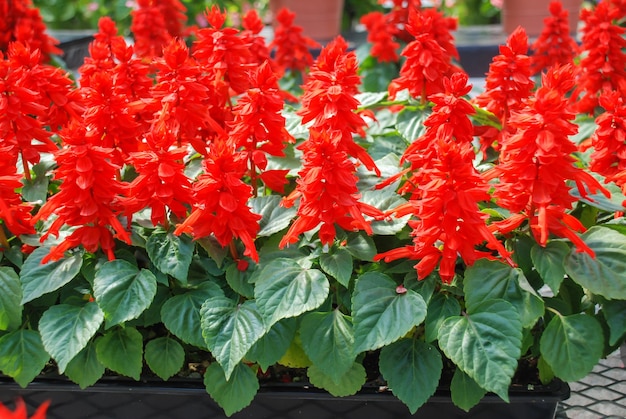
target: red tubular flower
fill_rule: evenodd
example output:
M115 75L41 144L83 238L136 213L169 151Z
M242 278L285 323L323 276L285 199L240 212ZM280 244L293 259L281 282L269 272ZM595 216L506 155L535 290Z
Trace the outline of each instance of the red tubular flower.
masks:
M575 165L573 154L577 147L567 138L577 132L577 126L571 122L575 116L568 108L568 100L565 94L575 85L573 68L567 65L550 69L542 78L542 86L538 88L533 98L528 100L525 107L512 115L509 121L515 132L503 134L500 161L496 167L485 174L485 179L498 179L495 185L494 197L500 206L514 213L524 212L537 242L545 247L550 233L572 239L579 249L593 255L593 251L577 239L572 230L580 231L585 229L566 213L576 200L569 192L570 188L567 181L574 181L582 196L600 191L608 196L608 192L590 175ZM504 233L517 226L522 219L514 215L515 223L505 222L493 227Z
M132 19L131 30L134 36L135 51L138 56L146 58L158 57L162 55L162 48L173 38L168 29L168 24L165 17L162 12L162 8L158 0L137 0L138 8L131 12Z
M26 406L23 400L21 398L16 400L16 407L14 411L11 411L0 402L0 417L3 419L28 419L28 414ZM50 404L50 401L46 401L40 405L30 419L45 419L47 410Z
M166 132L154 133L150 132L147 136L147 142L149 150L130 154L128 161L135 169L138 175L128 186L128 197L121 201L125 208L125 213L129 216L145 208L151 208L151 220L154 225L168 226L168 209L179 219L183 219L192 204L191 184L184 172L185 168L184 158L187 154L186 148L172 148L176 138L171 134Z
M284 149L287 142L295 142L294 138L288 132L285 127L285 119L282 115L284 104L279 88L277 77L270 67L269 62L265 62L250 74L251 86L238 100L237 105L233 108L234 120L230 124L230 137L236 147L248 155L248 164L253 187L256 191L257 166L262 171L266 170L267 161L266 154L279 157L284 156ZM264 178L270 181L271 186L284 185L285 181L281 181L269 175ZM284 186L278 186L281 191Z
M89 46L89 56L85 58L84 63L79 67L78 71L80 75L81 86L88 86L91 76L95 73L102 71L108 71L114 68L116 64L115 56L113 51L121 47L115 45L126 44L124 38L118 35L118 30L114 21L109 17L101 17L98 22L98 31L94 36L94 40Z
M246 172L246 155L235 151L233 145L226 141L213 141L208 155L203 162L205 173L201 175L193 186L193 191L195 207L189 217L175 229L175 234L189 233L196 239L213 235L222 246L230 245L235 237L241 239L245 247L244 255L248 256L258 263L258 256L254 243L259 227L258 221L262 218L257 214L253 213L247 203L252 194L252 188L241 180Z
M360 81L354 52L347 53L347 44L341 37L337 37L322 50L307 79L301 100L302 108L299 112L305 124L311 122L309 139L300 146L303 151L303 168L299 174L298 186L295 191L283 200L283 205L290 206L299 198L298 218L281 241L280 246L295 242L301 233L314 229L321 223L319 237L323 244L331 244L335 237L335 223L346 230L364 230L371 235L371 227L363 216L382 217L382 213L374 208L359 202L355 164L349 157L357 158L368 168L380 174L374 162L362 147L355 143L352 137L354 133L362 132L365 122L355 112L359 104L355 97Z
M392 5L391 9L387 14L388 29L393 36L407 43L413 41L413 36L406 29L406 25L409 20L409 15L411 10L415 11L422 9L421 0L392 0ZM379 4L385 5L389 4L388 0L378 0Z
M192 55L204 68L209 75L209 79L214 83L225 83L226 87L232 89L235 93L240 94L249 88L248 71L256 66L248 44L240 37L238 29L223 26L226 19L226 14L221 12L215 5L204 13L211 27L198 30L197 37L192 50Z
M400 59L396 51L400 48L400 44L394 41L393 35L388 29L386 16L381 12L375 11L367 14L361 17L360 22L365 26L368 33L367 39L372 45L370 54L380 62L396 62Z
M464 97L472 87L467 85L468 77L463 73L455 73L451 79L444 79L445 93L432 95L428 98L436 104L426 122L426 132L405 153L402 159L411 162L410 176L401 189L410 197L409 202L393 210L397 217L412 215L416 218L408 223L412 229L413 245L380 254L375 258L388 261L404 258L419 260L416 266L418 278L423 279L431 273L439 262L439 274L443 282L450 283L454 277L456 263L459 255L468 266L481 257L494 257L490 252L481 251L476 248L485 243L488 249L496 251L512 265L510 255L488 229L486 223L487 215L480 211L478 203L490 200L488 192L489 186L473 166L472 134L470 116L475 111Z
M266 43L265 37L260 34L264 27L265 26L255 9L251 9L243 16L242 23L244 30L240 33L244 43L248 44L252 57L252 61L260 65L266 61L273 65L273 61L269 47Z
M408 24L405 28L416 38L406 46L402 52L406 59L400 71L400 76L391 82L389 88L389 96L394 99L399 91L407 89L412 97L421 97L424 102L430 94L443 92L443 76L450 76L454 69L451 63L451 55L438 41L435 35L435 15L410 8Z
M275 62L277 66L283 70L290 70L302 72L307 68L311 66L313 62L313 58L310 51L311 48L319 48L320 46L317 42L310 38L303 35L303 28L294 24L295 14L287 9L283 8L277 13L276 18L278 25L275 29L274 38L269 47L270 49L275 48Z
M531 69L533 74L537 74L549 67L557 65L573 64L574 59L578 54L579 47L575 40L571 37L568 17L569 13L563 7L561 2L557 0L553 0L549 5L550 16L544 19L544 28L539 36L531 46L533 53L531 57Z
M604 112L599 115L596 119L597 128L591 138L591 144L594 150L591 156L590 169L606 177L606 182L615 182L626 194L626 105L622 96L617 92L613 91L602 95L599 100L599 104L604 108Z
M15 42L23 43L33 50L40 50L39 58L41 63L49 61L51 54L62 54L61 50L57 48L58 41L46 34L46 27L37 8L33 7L31 0L6 0L0 3L0 15L2 18L0 24L0 51L6 51L10 43Z
M593 113L598 103L599 94L613 90L619 91L622 96L626 96L626 55L623 50L626 46L626 40L624 36L626 29L618 25L616 21L620 16L620 10L614 7L608 2L601 2L593 10L583 9L581 13L581 18L585 23L583 31L581 50L583 54L578 70L577 77L578 81L572 97L576 101L577 111L585 113Z
M164 19L167 31L171 37L182 37L186 34L185 29L187 18L186 12L187 10L183 3L178 0L154 0L154 3L159 10Z
M34 207L29 204L23 203L20 194L16 192L23 186L21 182L22 176L18 174L16 166L9 161L5 164L0 165L0 219L13 234L18 235L35 233L31 220L31 211ZM0 147L0 154L5 155L9 155L9 147ZM4 237L0 224L0 239ZM0 243L1 246L7 247L7 243Z
M534 85L531 78L530 59L528 55L528 38L523 28L519 26L508 38L506 44L500 46L500 55L494 57L489 69L486 79L485 91L474 99L475 104L493 113L502 123L502 133L509 131L508 120L510 115L522 107L525 99L529 97ZM483 149L492 146L498 139L499 135L481 138Z
M55 171L55 179L62 180L59 192L54 195L41 207L34 220L48 219L52 214L58 215L43 236L42 241L51 234L58 236L60 229L63 225L78 227L73 234L53 249L43 261L61 259L64 250L81 245L87 250L93 252L100 247L110 259L114 258L114 236L109 226L115 231L115 236L130 244L130 238L117 217L121 212L119 198L124 192L126 186L116 179L119 167L111 162L113 150L88 143L85 139L86 135L85 127L77 122L69 127L60 134L67 145L54 154L58 167Z

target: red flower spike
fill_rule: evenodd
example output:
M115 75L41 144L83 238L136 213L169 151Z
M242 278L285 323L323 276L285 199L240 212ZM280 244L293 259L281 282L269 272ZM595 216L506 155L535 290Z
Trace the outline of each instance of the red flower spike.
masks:
M258 256L254 243L259 227L260 216L252 212L247 204L252 194L252 188L241 180L246 172L246 155L235 151L233 146L228 141L214 141L208 155L203 162L205 173L201 175L193 186L193 191L195 207L189 217L175 229L175 234L189 233L196 239L213 235L222 246L228 246L235 238L239 238L245 246L244 254L258 263Z
M243 16L242 23L244 29L241 33L244 43L248 44L252 57L252 61L259 64L267 61L273 64L273 61L269 47L266 43L265 37L261 36L260 33L264 28L264 24L255 9L251 9Z
M23 203L20 194L16 192L24 185L21 183L22 176L17 173L16 165L9 163L0 165L0 219L4 224L14 235L32 234L36 233L33 227L31 212L34 206ZM0 147L0 154L7 155L10 147ZM0 237L3 237L1 231ZM6 246L6 243L1 244Z
M0 418L5 419L28 419L28 415L26 406L23 400L21 398L16 400L16 406L14 411L10 410L0 402ZM46 401L39 406L36 411L29 419L45 419L47 410L50 404L50 401Z
M438 38L435 34L435 24L440 24L441 16L436 13L429 13L411 9L409 13L409 20L406 29L416 38L403 49L402 54L406 59L400 70L400 76L392 81L389 86L389 94L392 99L402 90L407 89L412 97L420 97L424 102L427 96L443 91L443 78L459 70L451 64L451 53L440 44ZM452 45L449 39L445 46Z
M153 57L157 57L162 55L162 48L172 39L172 35L168 32L168 25L157 0L137 0L138 8L131 12L132 19L131 28L134 38L135 52L140 57L149 59Z
M601 192L609 197L609 193L591 176L575 165L576 161L572 155L576 150L574 143L570 141L569 136L577 133L577 126L570 121L575 117L568 107L567 92L574 87L573 67L567 65L562 67L552 68L542 78L542 84L535 93L534 97L528 100L525 107L512 115L509 121L514 133L503 133L499 165L485 174L485 179L496 179L494 197L500 206L512 212L525 214L535 238L540 245L545 246L550 233L569 238L582 250L594 254L582 241L576 240L573 231L583 231L582 224L573 224L572 217L566 213L576 200L569 192L570 188L568 181L574 181L582 197L588 197L588 193ZM506 222L500 224L500 231L504 234L519 223L519 216L513 215L516 221L507 226Z
M313 62L313 58L309 49L321 47L318 43L312 39L303 35L303 28L293 24L296 14L283 7L277 14L276 17L278 24L275 29L274 38L269 47L270 49L275 48L275 62L277 66L283 70L290 70L302 72L307 68L311 66Z
M536 74L552 66L558 65L573 64L574 58L578 55L579 49L578 45L575 40L571 37L568 16L568 11L564 9L561 2L557 0L553 0L549 5L550 16L544 19L544 28L539 36L531 46L533 53L531 57L531 64L532 74Z
M400 48L400 44L394 41L393 35L388 29L386 16L381 12L375 11L367 14L361 17L360 21L365 27L368 33L367 39L372 45L370 54L380 62L396 62L400 59L396 51Z
M475 104L493 113L502 123L502 133L506 132L508 128L508 120L511 114L521 108L525 99L529 97L534 87L534 83L531 78L530 59L528 55L528 38L523 27L518 27L508 38L506 44L500 46L500 54L494 58L489 67L489 71L486 78L485 90L473 100ZM482 148L485 149L491 146L495 147L500 135L481 137Z
M583 9L580 15L584 23L581 50L583 56L578 67L578 82L571 99L576 102L576 107L579 112L592 114L598 104L598 97L603 93L613 90L619 91L622 97L626 97L626 54L624 50L626 43L624 36L626 29L618 24L617 20L620 16L620 10L614 7L608 2L600 2L593 10Z

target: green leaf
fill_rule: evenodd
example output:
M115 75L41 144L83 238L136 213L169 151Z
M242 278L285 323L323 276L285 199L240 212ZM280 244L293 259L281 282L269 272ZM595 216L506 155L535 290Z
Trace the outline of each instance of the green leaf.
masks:
M600 323L594 318L585 314L580 313L568 316L557 315L549 322L540 339L540 351L545 361L553 371L556 376L566 381L572 382L584 378L600 360L604 347L604 338Z
M356 94L355 97L360 103L359 108L365 108L379 103L387 97L388 93L386 92L367 92Z
M212 363L207 369L204 376L204 383L208 393L224 411L228 417L250 405L256 394L259 388L259 384L255 374L252 369L244 364L238 364L233 371L229 380L226 379L224 372L218 363Z
M540 381L545 384L551 382L555 378L554 373L551 368L546 362L544 357L540 356L537 363L537 367L539 375Z
M180 371L184 365L185 355L185 351L178 341L167 336L163 336L149 341L145 347L145 359L147 364L154 373L164 380L168 379Z
M374 256L378 253L374 242L372 238L363 233L349 233L345 248L349 252L356 258L363 261L372 261Z
M544 314L544 305L543 300L532 288L528 283L522 271L498 261L493 261L485 259L480 259L465 271L464 289L467 308L471 311L473 307L486 300L493 299L502 299L513 304L520 314L523 327L532 327L540 316Z
M348 288L353 270L353 260L350 252L343 248L331 248L331 252L320 255L320 265L323 270L334 278L345 287Z
M405 139L411 143L413 142L426 132L426 128L424 122L431 112L423 111L417 111L410 109L405 109L399 113L396 127L398 131Z
M381 349L379 363L381 373L396 397L406 404L412 415L432 396L437 388L443 367L441 355L434 346L417 339L403 339Z
M105 371L104 365L98 360L96 352L96 344L91 340L68 364L65 370L65 374L71 380L79 385L81 389L83 389L96 383L103 375Z
M460 315L461 311L461 306L457 299L449 295L441 293L436 293L431 299L428 304L427 314L425 320L425 340L428 342L434 342L437 338L439 328L445 319L454 316Z
M43 345L39 333L31 330L20 329L9 333L0 337L0 371L11 377L23 388L24 388L40 373L50 358Z
M251 275L251 270L241 271L238 268L236 263L232 263L227 269L225 274L226 280L228 284L236 293L241 295L247 298L253 298L254 294L254 287L252 283L250 283L249 279Z
M296 334L297 322L295 318L286 318L274 324L269 331L258 340L247 353L246 358L252 362L258 363L264 372L272 365L276 364L285 354L289 348Z
M624 281L624 272L626 272L626 236L612 229L604 227L593 227L583 234L582 239L595 253L595 258L591 257L588 253L572 250L566 260L565 267L566 271L573 281L595 294L601 295L608 299L626 300L626 281Z
M200 310L203 303L209 298L223 296L223 291L218 285L211 282L207 282L197 289L178 295L172 297L164 303L161 309L161 317L164 324L168 330L184 342L199 348L205 348L206 344L202 335Z
M355 394L361 389L366 380L366 372L364 367L355 361L347 372L337 381L332 378L323 370L315 365L310 366L307 371L307 375L311 383L316 387L324 389L332 395L336 397L343 397Z
M488 391L494 392L504 400L508 402L508 390L513 375L517 367L522 341L522 326L520 316L517 309L508 302L503 300L488 300L475 305L463 316L449 318L443 322L439 330L439 346L450 360L476 381L478 385Z
M402 204L406 203L406 200L396 193L392 188L392 194L385 194L380 190L368 190L362 191L361 202L373 206L382 211L390 210L396 208ZM377 221L372 221L371 225L374 235L394 235L402 230L406 225L411 216L409 215L400 218L394 217Z
M566 274L565 267L564 268L566 258L571 248L565 243L561 241L551 241L544 247L535 244L531 250L531 257L534 265L544 281L549 287L555 295L558 294L559 287Z
M114 260L106 263L96 272L93 285L95 298L104 313L107 324L107 328L138 317L149 307L156 294L157 287L156 276L146 269L139 270L135 265L123 260Z
M255 301L249 299L242 304L237 304L231 299L224 297L214 297L205 301L200 310L202 333L207 346L215 358L223 368L227 380L229 380L232 373L255 342L265 334L266 330L262 315L258 312Z
M351 319L338 310L326 313L309 313L303 319L300 326L300 332L302 347L309 358L315 366L326 372L329 377L336 383L340 381L345 373L351 369L356 357L353 349L354 339Z
M262 216L262 218L259 222L260 229L256 236L263 237L268 237L281 231L287 228L292 220L295 216L297 211L295 207L288 208L280 205L281 197L277 195L268 195L249 199L249 203L253 212Z
M22 319L22 314L23 306L21 303L22 295L22 291L20 279L16 272L10 267L0 267L0 330L15 330L20 326Z
M141 333L135 329L130 327L124 328L116 328L109 331L97 341L96 350L98 358L105 367L120 374L139 380L143 364L143 339Z
M44 246L34 250L32 254L27 258L23 265L20 273L23 293L21 304L24 304L37 298L60 288L71 281L80 271L82 263L82 254L79 252L55 262L41 263L42 259L50 253L50 247Z
M603 308L602 312L610 329L609 345L614 345L618 342L620 338L626 334L626 301L622 300L608 300L602 304Z
M30 179L22 179L23 187L21 191L21 194L25 202L35 202L42 203L46 202L50 177L46 176L46 172L53 167L53 163L49 162L44 162L42 161L31 168L36 175Z
M330 287L328 280L320 270L304 268L295 261L290 259L275 259L260 272L255 285L255 295L259 309L263 316L268 327L284 318L295 317L305 312L318 308L327 298Z
M357 281L353 298L353 313L355 344L355 353L376 349L398 340L409 332L413 327L418 325L424 321L427 311L427 307L421 295L410 289L403 293L396 292L397 285L392 279L382 273L370 272L361 276Z
M480 402L487 392L477 384L476 381L471 378L460 369L456 369L453 376L450 387L451 393L451 399L456 406L467 412L473 407Z
M104 320L104 313L94 301L81 306L63 304L52 306L42 315L39 324L39 330L41 334L43 344L48 353L56 360L60 372L63 373L68 364L87 344L94 335Z
M162 272L170 275L185 284L187 281L188 272L193 256L194 245L190 237L186 235L177 236L160 228L152 232L147 242L146 247L148 255L153 264Z

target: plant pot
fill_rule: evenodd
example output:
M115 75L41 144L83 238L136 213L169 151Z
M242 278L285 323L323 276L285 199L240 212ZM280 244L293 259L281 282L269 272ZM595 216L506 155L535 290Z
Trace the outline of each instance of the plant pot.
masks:
M524 27L529 37L537 37L541 32L544 25L543 19L549 15L548 6L549 2L545 0L504 0L501 13L502 24L505 33L510 34L519 26ZM580 8L583 0L561 0L564 9L569 12L569 17L570 33L575 33L578 25Z
M488 395L467 414L452 404L449 392L443 389L439 391L412 416L407 407L388 391L370 388L352 396L341 398L332 397L328 393L299 385L289 384L272 387L262 387L250 406L231 418L293 418L330 419L339 417L345 419L375 418L379 419L426 418L482 418L533 419L554 418L558 402L569 397L569 387L561 381L556 381L550 386L532 390L511 388L509 405L496 396ZM11 380L5 378L0 381L0 402L11 407L16 397L22 397L32 413L43 401L50 400L47 419L109 419L126 418L141 419L202 418L221 419L226 417L221 409L206 392L201 381L143 382L109 379L83 390L68 381L37 379L24 390Z
M274 17L281 8L285 7L296 14L295 24L301 26L305 35L310 37L322 44L331 40L340 34L343 10L344 4L344 0L318 0L314 1L304 0L270 0L270 9Z

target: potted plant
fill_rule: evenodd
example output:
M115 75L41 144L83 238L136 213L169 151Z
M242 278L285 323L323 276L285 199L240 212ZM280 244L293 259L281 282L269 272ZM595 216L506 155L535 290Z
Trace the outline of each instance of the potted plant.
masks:
M626 234L624 227L622 144L612 142L623 135L619 72L610 75L616 88L598 93L598 63L604 60L596 38L609 35L611 52L622 42L618 27L591 24L582 48L593 49L575 68L570 62L549 67L535 86L524 30L514 32L493 62L484 93L470 100L468 78L453 62L454 46L447 19L436 10L411 8L405 15L407 31L415 38L403 48L404 62L383 91L360 92L359 61L341 37L327 44L298 87L284 92L310 60L296 29L277 40L274 61L259 33L260 18L253 11L243 19L244 30L223 26L227 16L215 7L205 12L209 27L196 31L192 47L168 33L163 17L142 9L135 13L136 43L128 46L111 19L103 18L76 84L25 43L12 43L0 62L3 84L0 147L7 163L0 166L0 372L0 402L7 404L19 393L34 408L50 398L49 417L111 416L197 417L274 412L274 416L303 411L308 415L362 417L364 409L377 409L377 416L442 415L442 400L452 401L445 415L461 417L463 409L493 417L523 412L518 390L535 394L531 407L550 417L566 391L561 382L578 380L624 341ZM604 3L586 19L617 21L619 9ZM377 25L375 42L393 46L384 23L397 24L399 14ZM361 63L362 78L385 76L369 57ZM56 385L69 379L82 389L77 393ZM345 395L348 408L335 406L334 401ZM267 390L287 390L286 401Z

